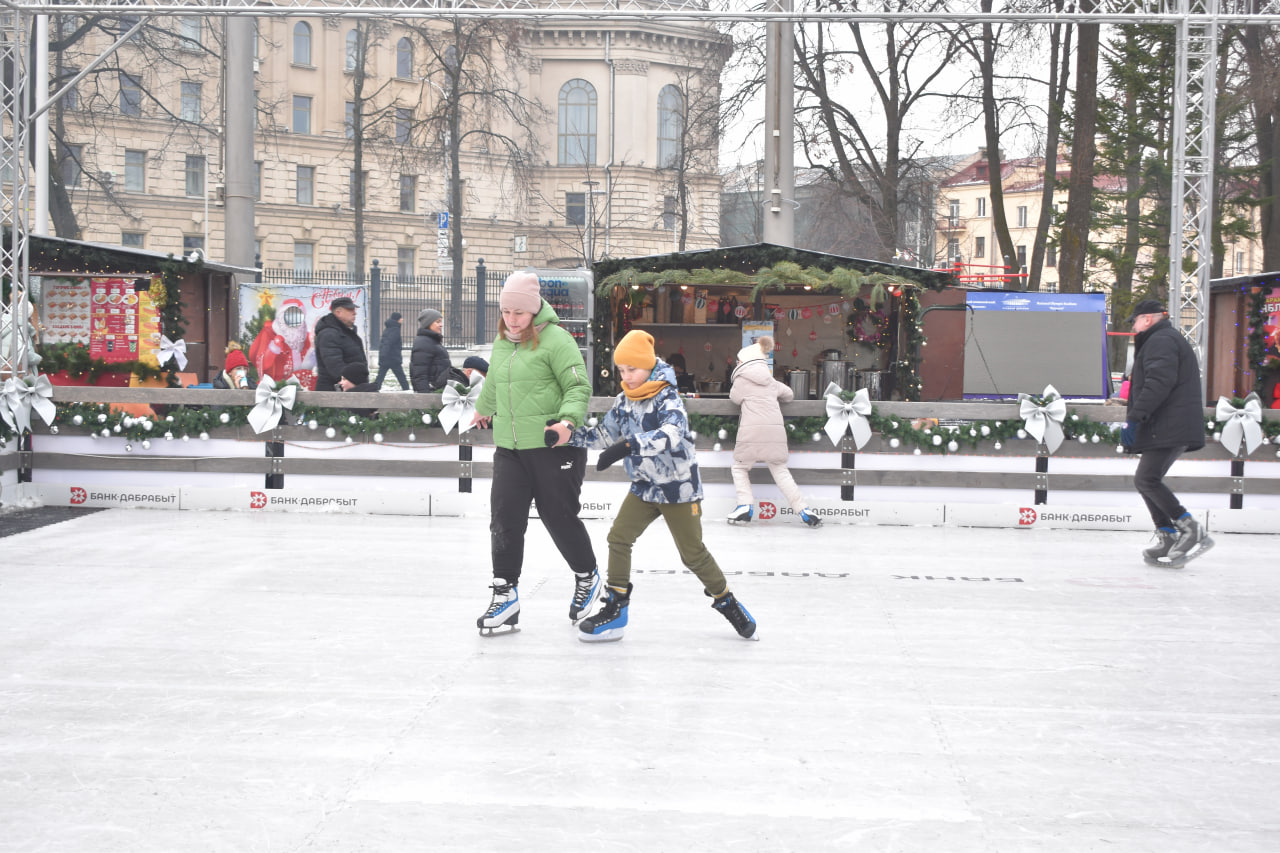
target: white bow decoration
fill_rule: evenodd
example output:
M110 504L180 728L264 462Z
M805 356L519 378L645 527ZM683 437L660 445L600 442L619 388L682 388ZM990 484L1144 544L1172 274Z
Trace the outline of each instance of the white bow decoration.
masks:
M838 445L847 430L851 432L854 439L856 449L861 449L871 438L872 432L867 416L873 412L867 389L859 389L850 402L838 397L842 390L838 384L831 382L824 391L828 420L824 428L834 445Z
M278 388L271 377L264 375L256 389L254 406L247 416L247 420L256 433L262 433L275 428L279 423L285 409L293 410L299 385L294 381L287 382Z
M179 370L184 370L188 362L188 358L186 354L186 343L184 339L172 341L165 336L161 335L159 348L152 351L157 355L158 364L162 366L170 359L174 360Z
M471 429L477 401L480 395L482 383L470 386L466 393L460 392L453 382L448 382L442 390L442 401L444 405L437 418L447 435L456 423L459 435Z
M38 414L46 424L51 424L56 416L56 406L52 403L53 387L47 376L38 374L30 384L23 378L10 378L5 381L3 391L3 400L0 404L0 413L5 421L20 435L30 429L32 409Z
M1221 443L1234 455L1241 455L1239 452L1242 439L1245 446L1245 456L1251 453L1263 442L1262 417L1262 403L1257 393L1252 393L1245 399L1243 408L1235 408L1225 396L1219 398L1215 411L1216 420L1224 423L1221 432Z
M1019 415L1024 421L1024 429L1039 442L1043 442L1051 453L1056 451L1064 439L1064 435L1061 425L1065 418L1067 411L1066 404L1053 386L1048 384L1041 396L1049 402L1038 406L1028 394L1018 394L1020 407Z

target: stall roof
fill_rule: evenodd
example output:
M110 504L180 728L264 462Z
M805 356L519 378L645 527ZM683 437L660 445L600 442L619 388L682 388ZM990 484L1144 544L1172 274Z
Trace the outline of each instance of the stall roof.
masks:
M1241 288L1265 285L1280 285L1280 272L1274 271L1249 275L1215 279L1210 281L1210 292L1234 291Z
M205 259L199 262L191 262L172 254L103 243L76 240L46 235L29 235L29 268L35 274L61 272L83 274L125 274L143 272L159 272L164 262L176 262L186 264L188 273L204 270L225 274L254 275L258 268L236 266Z
M627 267L636 267L648 272L672 269L725 268L751 274L764 267L787 261L828 271L840 267L854 269L863 273L881 273L909 279L931 289L939 289L956 284L949 272L848 257L767 243L752 244L628 258L611 258L597 262L592 268L596 282Z

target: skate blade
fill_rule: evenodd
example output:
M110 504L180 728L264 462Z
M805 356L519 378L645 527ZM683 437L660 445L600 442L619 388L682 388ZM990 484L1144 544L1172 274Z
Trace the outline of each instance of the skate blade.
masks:
M480 627L479 632L480 636L489 638L511 634L520 633L520 628L514 624L491 627Z
M758 629L749 637L742 637L740 634L740 639L747 641L760 641L760 633Z
M1182 567L1188 562L1199 557L1214 547L1215 543L1213 539L1206 535L1201 538L1192 551L1171 558L1170 563L1165 565L1173 565L1173 567Z
M622 629L610 629L596 634L589 634L585 632L579 631L578 639L583 642L588 643L594 643L615 642L620 641L624 638L624 633Z

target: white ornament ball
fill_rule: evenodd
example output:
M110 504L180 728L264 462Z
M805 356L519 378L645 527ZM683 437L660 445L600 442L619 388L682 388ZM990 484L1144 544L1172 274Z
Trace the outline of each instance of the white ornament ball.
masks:
M168 415L167 417L166 415L166 422L168 422L172 423L174 419L172 415Z
M1083 444L1087 443L1087 437L1083 435L1079 435L1077 439L1079 443Z
M408 435L408 440L412 442L416 441L416 437L415 433L411 432Z
M307 422L308 429L314 430L318 428L318 421L312 419Z
M1123 445L1117 445L1115 449L1117 454L1122 454L1124 453L1124 449Z
M786 428L790 431L794 431L795 427L793 423L788 423Z
M721 444L718 442L713 445L713 450L719 452L722 448Z
M1072 422L1080 420L1078 414L1073 414L1072 413L1071 418Z
M219 419L222 424L226 424L230 422L230 417L228 413L224 412L219 415Z
M373 436L373 441L376 443L382 443L384 438L383 433L375 433Z
M149 440L144 440L142 443L142 447L144 450L148 450L151 448L151 444Z
M346 436L344 444L352 444L354 439L350 436Z
M918 456L922 454L922 453L921 449L917 447L913 450L913 454Z
M1095 435L1090 436L1090 442L1095 444L1100 442L1099 435L1093 434Z
M890 447L895 449L900 447L901 441L895 437L890 439L889 444Z
M348 418L349 424L356 425L358 420L357 416L353 415Z
M432 416L428 413L424 413L421 420L424 425L430 425L432 422Z
M332 427L328 427L325 431L325 436L331 439L336 436L336 430Z
M185 434L180 439L184 442L188 442L189 440L189 435Z
M953 440L947 444L947 448L949 452L954 452L958 451L959 447L958 443Z
M153 422L148 419L143 418L140 422L143 429L148 432L153 429Z
M725 440L728 436L727 430L722 428L718 431L717 435L720 440Z
M121 424L117 424L112 427L112 432L117 434L121 433L122 429Z
M83 425L83 417L80 415L75 415L72 419L72 423L77 426Z
M587 419L587 426L593 428L597 426L599 422L597 417L592 416Z
M933 435L932 442L934 446L940 446L942 443L942 435Z
M49 429L51 434L56 435L59 433L59 429L57 425L51 425Z
M207 441L209 437L208 433L202 431L199 436L200 440Z
M1206 421L1206 429L1213 429L1215 425L1216 424L1212 421Z
M989 436L991 432L990 427L986 425L982 425L980 431L983 437Z
M1027 435L1026 431L1022 429L1019 429L1016 434L1017 438L1022 439L1026 439Z
M100 414L96 417L99 423L105 423L107 419L106 414Z
M1212 437L1214 441L1221 442L1221 432L1215 432Z
M970 428L969 433L970 437L972 437L976 438L978 434L976 430Z
M895 430L899 428L899 423L896 421L891 421L891 428Z
M1002 443L998 441L997 441L993 443L993 449L998 450L1002 449Z
M171 441L174 437L171 431L166 431L163 436L166 441Z
M822 437L822 433L815 432L812 436L812 441L817 442L821 441Z
M131 444L126 443L124 447L125 452L132 452L132 448L133 449Z
M122 420L122 424L124 428L128 429L133 427L135 423L135 419L129 416L125 416Z
M90 431L89 436L92 440L96 440L99 436L96 432L91 432Z

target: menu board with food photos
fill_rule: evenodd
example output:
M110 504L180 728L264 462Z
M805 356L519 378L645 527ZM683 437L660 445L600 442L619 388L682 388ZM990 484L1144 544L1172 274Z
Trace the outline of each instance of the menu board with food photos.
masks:
M146 291L135 292L134 278L46 278L42 282L42 320L44 327L44 340L49 343L73 342L87 345L92 358L108 362L146 361L155 364L161 336L159 317Z

